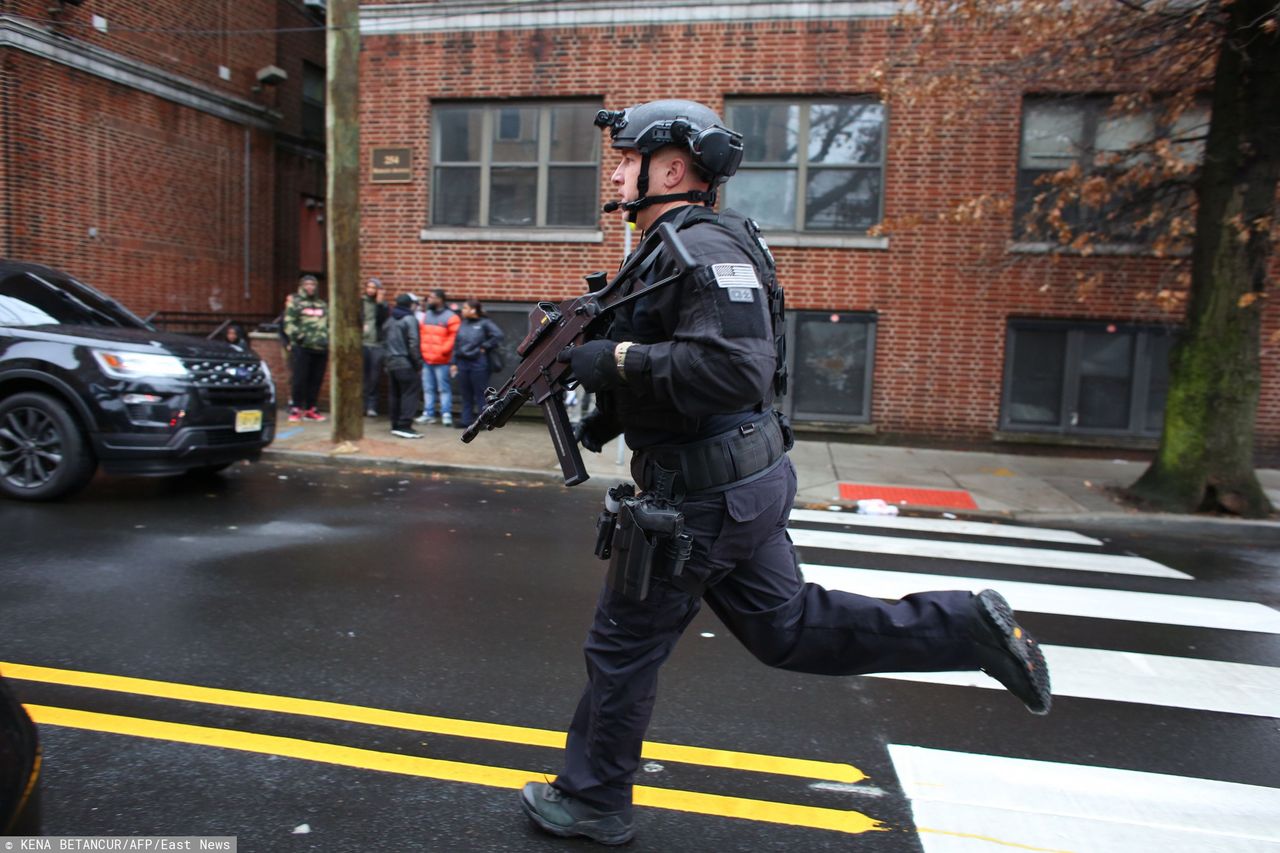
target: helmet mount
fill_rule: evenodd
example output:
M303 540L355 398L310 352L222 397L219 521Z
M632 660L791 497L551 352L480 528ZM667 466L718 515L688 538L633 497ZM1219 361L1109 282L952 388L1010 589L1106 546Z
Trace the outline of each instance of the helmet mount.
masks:
M634 222L637 211L654 204L682 200L709 205L715 204L718 187L736 172L743 156L742 135L725 127L714 111L699 103L683 100L652 101L619 111L599 110L595 119L596 126L610 130L613 148L634 150L641 155L641 167L637 182L638 198L628 202L610 202L603 207L606 213L622 208L628 211L628 220ZM708 189L648 197L650 159L654 152L668 145L676 145L689 154L696 174L708 184Z

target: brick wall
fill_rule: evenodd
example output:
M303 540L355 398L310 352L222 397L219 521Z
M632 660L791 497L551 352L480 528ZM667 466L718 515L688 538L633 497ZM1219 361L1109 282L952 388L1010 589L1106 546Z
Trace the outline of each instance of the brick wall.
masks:
M274 150L268 135L95 76L15 51L5 58L22 82L10 96L8 196L10 257L58 266L94 284L144 315L152 311L270 312ZM246 235L249 255L248 298L245 294ZM251 181L248 199L245 193L246 167Z
M323 22L305 11L298 0L277 0L275 26L280 29L275 50L274 63L288 74L287 80L273 87L275 99L272 103L284 116L277 129L278 133L289 139L300 139L302 135L302 103L304 63L309 63L321 69L326 66L326 45L323 30ZM323 139L319 145L323 149Z
M276 48L277 5L287 5L291 0L272 2L233 0L115 0L111 2L87 2L77 6L51 3L44 0L12 0L7 4L13 12L74 40L92 45L185 77L203 85L249 99L258 69L274 61ZM95 16L106 21L105 33L94 25ZM230 70L230 80L221 77L220 66Z
M299 274L299 204L304 197L324 199L326 188L324 139L304 139L302 127L302 105L304 62L323 69L326 63L324 32L308 29L322 25L295 0L277 3L276 25L280 30L274 63L288 74L286 81L270 88L271 104L283 114L277 129L277 175L276 190L277 206L274 278L274 311L282 310L285 297L296 289Z
M613 216L601 216L602 244L554 243L423 242L417 236L429 217L431 105L435 100L576 97L617 108L659 97L687 97L722 110L725 97L876 94L870 71L902 34L883 20L486 31L365 36L362 48L361 147L408 146L413 149L415 181L405 184L362 184L362 264L366 274L381 276L395 291L445 286L452 296L501 301L570 297L581 292L581 273L616 267L623 245L622 224ZM885 175L885 214L890 220L920 217L921 226L891 235L888 249L774 248L792 309L874 310L879 316L872 407L874 425L884 435L987 442L998 427L1006 322L1012 316L1176 323L1180 320L1143 296L1168 285L1168 265L1151 258L1018 256L1005 251L1013 227L1007 215L965 225L938 220L953 203L992 190L1011 191L1015 177L1022 91L1010 90L969 123L944 122L939 104L891 109ZM1258 444L1265 453L1280 454L1280 345L1263 348L1264 393L1258 416ZM601 200L616 196L607 180L616 159L606 152L601 169ZM1266 307L1264 337L1280 330L1280 305ZM1106 272L1105 282L1088 294L1080 286L1096 272Z
M17 57L10 51L0 51L0 251L6 257L13 257L11 210L10 174L12 169L11 162L14 155L12 120L16 88L13 82L17 71Z
M324 193L323 148L295 144L275 127L256 127L15 49L0 50L4 165L0 172L0 229L6 256L58 266L89 281L144 315L154 311L275 314L297 282L298 196ZM301 54L323 63L324 39L320 25L294 0L175 0L58 6L29 0L15 0L4 5L25 23L64 37L73 52L87 46L178 78L206 98L234 98L246 115L256 107L279 110L281 127L296 128L301 110ZM256 72L267 65L291 66L289 80L280 87L258 87ZM94 14L107 19L106 33L93 26ZM277 40L275 28L297 30Z

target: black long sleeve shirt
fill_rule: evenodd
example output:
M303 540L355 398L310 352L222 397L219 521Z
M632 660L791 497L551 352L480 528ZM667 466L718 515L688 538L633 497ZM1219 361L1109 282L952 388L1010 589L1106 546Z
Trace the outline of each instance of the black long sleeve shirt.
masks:
M720 216L698 208L681 207L666 213L650 227L671 221L696 265L681 279L619 309L608 334L612 340L634 342L625 355L624 372L627 382L609 393L600 410L611 411L632 449L693 441L728 431L754 417L769 403L776 359L768 297L774 274L761 249L753 252L740 216L727 212ZM644 277L642 287L672 272L673 262L662 251ZM742 224L743 236L730 229Z

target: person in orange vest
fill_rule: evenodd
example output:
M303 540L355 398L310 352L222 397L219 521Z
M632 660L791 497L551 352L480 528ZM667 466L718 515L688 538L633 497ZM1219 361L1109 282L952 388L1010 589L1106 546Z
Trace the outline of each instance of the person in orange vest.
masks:
M450 368L455 340L461 321L460 316L446 305L446 297L444 289L434 289L429 296L426 309L421 318L420 333L420 345L425 365L422 376L424 395L424 414L414 421L420 424L436 423L436 395L439 391L440 423L446 426L452 426L452 397L450 379Z

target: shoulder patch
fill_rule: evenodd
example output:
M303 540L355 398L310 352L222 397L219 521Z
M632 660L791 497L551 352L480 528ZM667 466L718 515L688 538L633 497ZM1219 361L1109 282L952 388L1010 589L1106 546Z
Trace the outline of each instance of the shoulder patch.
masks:
M722 288L749 288L760 289L760 284L754 267L749 264L725 263L713 264L711 268L717 285Z

